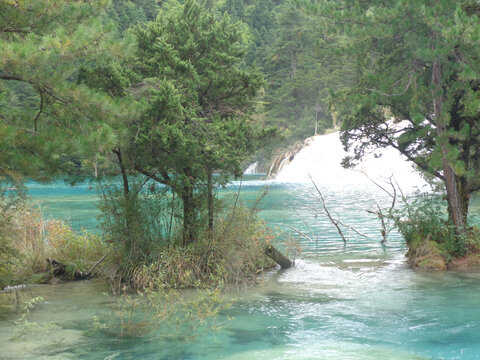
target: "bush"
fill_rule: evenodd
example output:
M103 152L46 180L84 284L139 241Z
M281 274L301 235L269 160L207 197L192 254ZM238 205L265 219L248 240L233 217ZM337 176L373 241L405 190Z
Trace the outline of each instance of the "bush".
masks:
M401 210L397 210L395 214L396 218L396 224L410 249L416 249L426 241L433 241L438 244L438 248L448 262L452 257L459 257L464 255L467 250L467 240L456 234L453 224L449 221L447 211L447 205L446 201L442 195L437 193L418 193L418 192L405 201L404 206Z
M158 252L156 258L133 267L129 269L128 273L123 273L123 280L128 280L134 289L151 288L152 284L161 284L165 288L183 288L206 287L210 288L237 287L244 287L254 283L258 279L258 275L275 264L264 255L264 249L271 235L263 221L246 209L237 207L235 211L225 212L216 220L213 234L210 235L206 232L194 243L187 247L168 246Z
M101 201L100 206L102 213L100 217L100 225L106 241L117 249L118 265L117 274L127 277L131 268L145 263L149 263L157 258L159 252L169 246L173 245L174 237L169 236L176 231L176 200L171 198L163 189L158 189L154 186L149 188L142 183L135 183L132 179L131 191L129 195L125 196L122 187L116 183L102 185ZM147 189L143 192L138 189Z
M94 318L94 323L97 330L121 337L136 337L146 335L153 331L159 336L177 336L188 337L218 328L217 319L221 312L229 307L232 303L221 298L221 289L245 287L254 284L258 279L258 275L275 264L264 255L264 249L272 235L263 221L250 211L234 205L234 208L220 213L216 219L213 233L204 232L201 237L187 247L182 247L173 239L163 242L163 247L156 245L157 252L146 257L142 263L136 264L129 262L129 267L118 266L113 288L115 293L120 294L113 318L105 319ZM116 254L116 261L120 264L125 263L124 254L120 249ZM177 291L194 288L194 291ZM128 292L134 288L135 293Z
M19 230L17 225L18 221L18 215L22 213L25 209L24 197L22 193L18 194L10 190L10 186L14 186L13 184L3 183L4 179L0 177L0 289L3 289L5 286L14 284L14 269L16 258L20 255L15 247L17 238L19 234Z

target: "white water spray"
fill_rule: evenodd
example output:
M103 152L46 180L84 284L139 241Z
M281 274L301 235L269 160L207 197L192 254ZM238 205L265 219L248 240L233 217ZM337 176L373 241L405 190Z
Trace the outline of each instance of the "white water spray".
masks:
M363 158L361 162L353 169L344 169L341 165L341 161L348 154L343 150L338 131L329 134L311 137L305 141L305 146L295 155L294 159L280 170L275 179L279 182L300 183L311 182L310 175L317 184L372 184L365 174L375 181L387 180L392 175L399 185L408 189L425 185L425 181L406 159L394 148L379 149Z
M255 163L250 164L247 168L244 173L244 175L249 175L256 174L257 172L258 166L258 162L253 162Z

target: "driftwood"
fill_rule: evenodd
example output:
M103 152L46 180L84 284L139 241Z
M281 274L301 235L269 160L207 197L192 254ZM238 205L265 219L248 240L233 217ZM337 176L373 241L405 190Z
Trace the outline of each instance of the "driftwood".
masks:
M83 272L77 269L75 269L72 274L72 272L67 271L67 265L61 263L54 259L48 258L45 260L50 264L53 275L57 277L65 277L72 278L77 280L89 278L91 276L91 272Z
M67 272L67 267L66 265L55 260L56 259L47 258L46 261L50 264L53 275L55 276L72 278L76 280L86 279L91 277L94 269L107 258L107 256L111 254L115 249L115 248L103 256L92 266L88 272L83 272L77 269L72 273Z
M280 265L282 269L286 269L291 267L294 263L286 257L279 251L271 245L268 245L265 249L265 254L278 264Z

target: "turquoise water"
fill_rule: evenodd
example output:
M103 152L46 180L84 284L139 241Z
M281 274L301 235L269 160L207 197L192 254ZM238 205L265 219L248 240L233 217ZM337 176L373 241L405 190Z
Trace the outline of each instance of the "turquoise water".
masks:
M321 188L332 214L366 234L368 238L347 233L348 241L345 246L328 220L305 206L315 205L312 193L305 186L271 183L268 195L261 204L260 215L274 228L284 229L281 239L296 238L301 241L302 252L294 268L283 271L275 270L267 273L261 287L232 292L225 296L238 299L233 307L223 312L219 321L227 320L221 330L196 334L175 330L168 336L161 332L141 338L125 339L108 332L93 330L93 319L96 315L103 322L113 317L113 297L101 294L108 287L100 281L86 281L56 285L38 286L30 289L28 296L43 296L45 300L38 309L31 313L29 319L40 324L54 323L59 327L46 333L38 332L15 341L10 340L17 326L13 322L19 315L0 320L0 359L200 359L469 359L480 359L480 275L455 273L435 274L413 272L405 264L405 246L398 234L392 233L387 246L381 246L378 221L364 210L374 207L374 200L387 205L387 199L374 188L339 187L331 186ZM95 193L87 186L74 190L56 185L47 189L38 187L31 193L34 198L45 201L43 208L48 216L64 216L79 227L95 223ZM242 182L242 200L251 205L266 182L251 180ZM309 235L312 240L301 240L284 224L296 226ZM234 192L239 187L237 182L224 190L224 194Z

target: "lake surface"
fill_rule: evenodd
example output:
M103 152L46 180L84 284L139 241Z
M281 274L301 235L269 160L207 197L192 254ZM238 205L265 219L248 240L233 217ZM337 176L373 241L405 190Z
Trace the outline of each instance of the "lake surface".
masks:
M0 320L0 359L226 359L480 359L480 275L452 273L442 274L415 273L405 265L405 246L399 234L392 233L386 246L381 246L378 220L364 210L374 208L375 200L386 205L388 199L373 186L321 186L330 212L369 237L363 237L347 231L348 243L344 244L327 218L305 206L318 206L308 186L265 182L253 177L242 182L242 201L251 206L264 186L270 185L269 193L260 205L260 214L274 229L283 229L277 241L279 246L293 238L299 240L302 250L294 268L284 271L274 270L265 275L263 286L233 292L226 295L237 299L233 307L222 313L219 321L227 320L222 329L194 335L172 329L170 336L165 336L165 331L134 339L122 338L106 331L94 330L93 317L105 322L114 315L114 298L101 292L109 290L102 281L94 280L56 285L35 286L29 290L28 297L43 296L44 302L27 319L40 325L53 323L58 327L45 333L35 332L18 340L10 340L19 326L13 323L18 314ZM45 185L31 185L32 198L43 201L42 208L47 216L66 218L77 228L95 228L97 195L88 183L74 189L62 183ZM301 240L288 226L298 227L312 239ZM222 191L222 196L236 192L239 185L237 181ZM475 200L474 209L479 208Z

